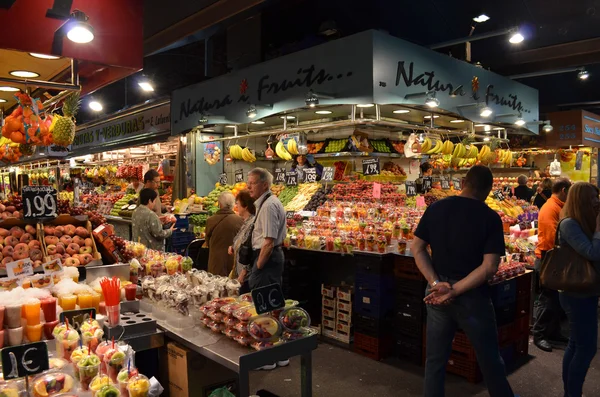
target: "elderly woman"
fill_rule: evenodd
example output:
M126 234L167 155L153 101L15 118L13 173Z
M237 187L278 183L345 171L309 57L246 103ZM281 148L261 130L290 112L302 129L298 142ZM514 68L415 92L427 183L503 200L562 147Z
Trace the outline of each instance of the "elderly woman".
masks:
M228 276L232 269L234 264L233 255L228 254L228 249L233 243L234 238L237 234L245 221L233 211L235 203L235 198L231 192L222 192L218 198L219 209L216 214L207 220L206 233L206 244L209 249L208 272L217 275Z
M139 241L147 247L156 250L163 251L165 246L165 239L171 236L174 225L169 229L164 230L158 216L154 213L154 208L157 203L158 194L152 189L145 188L140 191L140 206L132 213L132 221L133 241Z
M243 287L240 290L240 294L251 291L249 289L247 277L251 268L245 266L237 261L239 249L247 239L252 229L255 217L255 211L254 200L250 195L249 190L241 190L236 197L237 210L238 214L244 219L244 224L234 239L233 246L229 246L229 254L234 255L236 259L236 266L234 275Z

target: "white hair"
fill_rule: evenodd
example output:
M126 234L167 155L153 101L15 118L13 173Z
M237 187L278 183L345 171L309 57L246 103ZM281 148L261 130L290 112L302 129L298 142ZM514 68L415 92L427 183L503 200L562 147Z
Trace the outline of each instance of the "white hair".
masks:
M234 207L235 203L235 199L234 195L230 192L229 191L225 191L220 194L218 198L218 203L220 208L223 209L227 209L232 210Z
M266 169L257 167L257 168L252 169L248 174L257 176L261 182L265 182L268 184L268 188L270 189L272 185L273 181L273 175L267 170Z

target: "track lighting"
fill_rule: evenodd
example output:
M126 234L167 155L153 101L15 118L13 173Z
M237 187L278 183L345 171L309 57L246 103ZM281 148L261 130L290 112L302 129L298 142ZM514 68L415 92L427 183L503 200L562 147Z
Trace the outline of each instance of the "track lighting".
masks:
M260 109L272 109L273 106L271 105L250 105L249 108L246 113L248 118L255 118L257 115L257 110Z

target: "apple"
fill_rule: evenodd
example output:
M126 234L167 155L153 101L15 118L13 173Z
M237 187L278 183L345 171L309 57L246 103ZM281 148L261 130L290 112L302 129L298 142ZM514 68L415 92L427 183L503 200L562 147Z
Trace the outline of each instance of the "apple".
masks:
M72 243L67 246L66 251L69 255L74 255L78 253L80 248L79 245L75 244L76 243Z
M36 268L42 266L43 262L40 260L35 260L34 263L34 268Z
M22 213L18 211L14 211L12 215L14 217L18 219L20 219L22 214L20 214Z
M34 226L28 224L28 225L25 226L25 231L30 234L33 235L37 234L36 233L36 230Z
M13 258L16 260L24 259L29 257L29 248L27 244L23 243L19 243L14 247L14 251Z
M9 231L10 235L18 239L24 234L24 230L17 226L13 226Z
M5 209L6 212L14 213L12 212L16 211L16 207L14 206L6 206Z
M60 242L67 246L72 242L72 237L66 234L61 237L60 238Z
M93 252L92 247L90 247L84 246L86 247L81 247L79 251L80 254L91 254Z
M32 235L28 233L24 233L20 238L19 241L22 243L26 243L28 244L33 239Z
M15 246L19 243L19 239L13 236L7 236L4 241L5 245L10 245L14 247Z

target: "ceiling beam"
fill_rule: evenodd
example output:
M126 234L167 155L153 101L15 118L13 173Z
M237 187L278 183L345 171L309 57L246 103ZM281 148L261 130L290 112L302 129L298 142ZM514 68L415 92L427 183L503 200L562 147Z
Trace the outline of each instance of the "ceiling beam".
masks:
M510 64L520 64L544 62L559 59L594 54L600 53L600 38L595 38L584 40L560 44L544 47L521 51L507 54L506 58Z

